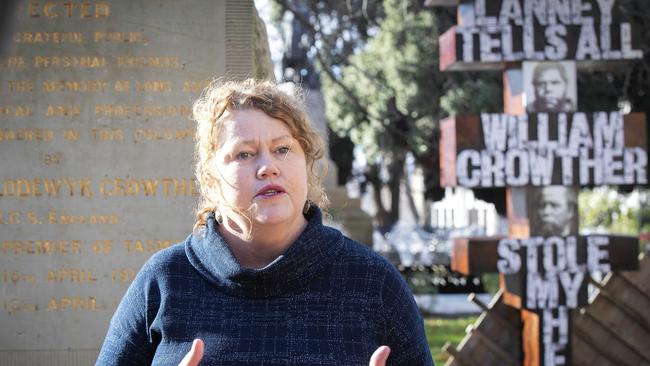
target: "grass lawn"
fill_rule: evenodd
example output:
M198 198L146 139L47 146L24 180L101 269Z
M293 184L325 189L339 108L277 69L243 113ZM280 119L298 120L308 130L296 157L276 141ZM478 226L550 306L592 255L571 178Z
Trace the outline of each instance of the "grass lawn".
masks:
M476 320L477 316L469 316L471 317L453 318L439 318L431 317L425 318L425 330L430 349L434 360L437 366L443 366L449 356L440 348L447 342L451 342L454 347L464 338L467 325L472 324Z

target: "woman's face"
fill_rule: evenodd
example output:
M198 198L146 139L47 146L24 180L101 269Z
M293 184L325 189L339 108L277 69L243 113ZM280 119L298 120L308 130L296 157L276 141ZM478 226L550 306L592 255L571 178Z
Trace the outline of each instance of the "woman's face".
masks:
M224 116L223 129L218 142L219 146L213 167L216 169L224 205L219 205L220 213L237 223L241 223L240 214L228 207L234 207L244 212L251 221L253 226L286 224L290 225L298 220L304 220L302 212L308 193L306 161L305 155L298 141L293 138L289 129L282 121L270 117L261 111L252 109L229 112Z

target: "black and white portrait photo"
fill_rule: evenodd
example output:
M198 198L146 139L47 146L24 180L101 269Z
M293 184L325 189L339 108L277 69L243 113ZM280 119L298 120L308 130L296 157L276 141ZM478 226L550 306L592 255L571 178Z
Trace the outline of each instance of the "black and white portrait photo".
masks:
M540 112L572 112L576 110L577 104L576 71L575 61L564 61L562 62L523 62L523 68L525 91L524 103L527 112L531 113Z
M576 187L569 186L553 185L554 186L537 187L533 188L531 197L528 206L530 221L530 236L565 236L578 234L578 211L577 207L578 191Z

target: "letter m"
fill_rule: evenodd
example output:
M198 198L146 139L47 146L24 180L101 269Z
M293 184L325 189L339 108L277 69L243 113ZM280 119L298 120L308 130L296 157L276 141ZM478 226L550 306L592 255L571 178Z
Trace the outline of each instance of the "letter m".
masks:
M530 272L527 274L526 289L526 309L535 309L556 308L558 304L559 291L558 286L558 280L556 274L548 274L545 279L539 272Z

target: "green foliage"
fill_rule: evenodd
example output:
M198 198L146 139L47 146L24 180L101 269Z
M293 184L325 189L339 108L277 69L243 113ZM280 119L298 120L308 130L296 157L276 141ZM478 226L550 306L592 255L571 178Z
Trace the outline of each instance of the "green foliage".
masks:
M590 231L614 233L632 235L638 235L641 210L639 203L639 195L636 191L629 194L622 194L615 190L608 187L599 187L592 190L582 190L579 196L580 228L581 231Z
M401 156L407 151L411 151L417 155L429 153L434 146L429 142L441 113L438 102L443 87L441 74L438 70L438 37L435 14L431 9L409 8L405 9L402 1L384 1L385 17L377 33L360 52L350 57L348 66L341 69L339 82L347 89L348 93L330 78L324 78L323 85L327 108L326 112L333 130L340 135L349 135L354 142L360 146L369 161L383 160L386 154L395 154Z
M500 275L496 273L487 273L481 275L481 281L483 284L486 293L494 294L499 290L500 286Z
M442 109L448 114L453 116L458 115L475 115L483 112L500 113L503 108L503 96L502 87L500 79L493 74L482 73L482 77L466 79L456 87L452 88L445 93L440 102Z
M442 349L443 345L449 341L454 347L463 339L466 333L465 330L467 326L474 323L477 317L471 315L470 317L454 318L450 319L442 318L426 318L424 322L426 335L433 358L436 365L443 365L449 357Z

